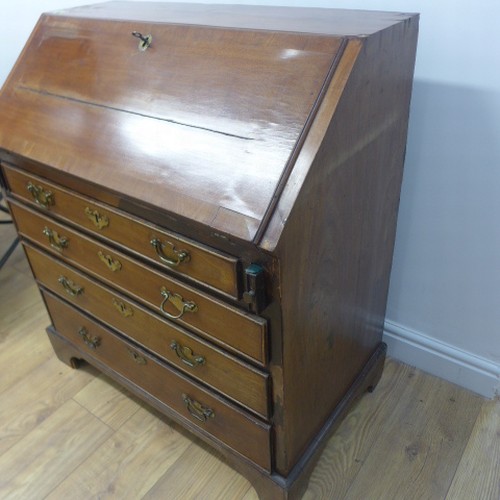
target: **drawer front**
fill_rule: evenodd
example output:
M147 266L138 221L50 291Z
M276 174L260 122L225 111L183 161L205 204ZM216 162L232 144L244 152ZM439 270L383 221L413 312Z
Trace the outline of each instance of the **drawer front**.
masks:
M59 261L26 244L25 250L36 278L42 285L109 325L190 375L215 389L264 418L268 418L268 383L269 375L212 346L181 328L149 312L143 307ZM237 336L241 332L232 332Z
M41 245L50 252L62 258L151 307L164 317L190 328L207 338L231 345L237 344L236 348L262 364L266 362L266 321L262 318L249 314L179 282L158 271L149 268L122 253L81 234L36 212L11 201L10 206L20 234ZM234 332L242 332L236 341L232 338Z
M64 220L75 224L104 238L109 239L126 248L174 272L188 277L234 298L238 298L238 259L202 246L137 219L85 197L74 193L36 176L25 173L9 166L3 165L5 174L10 190L14 195L47 211Z
M270 427L230 404L156 360L147 354L61 301L48 292L42 292L56 330L87 356L98 360L171 408L182 421L186 421L245 456L264 469L270 471Z

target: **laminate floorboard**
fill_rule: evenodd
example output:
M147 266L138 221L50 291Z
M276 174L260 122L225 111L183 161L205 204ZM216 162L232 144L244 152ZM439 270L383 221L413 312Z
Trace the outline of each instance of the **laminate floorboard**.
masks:
M451 487L446 498L447 500L490 499L500 499L500 404L496 401L489 401L482 404L479 416L472 431L466 448L462 456Z
M257 495L249 482L225 464L223 458L197 439L191 440L174 425L89 365L74 371L57 360L45 335L49 319L21 248L18 247L0 273L0 499L39 500L81 499L216 500L257 500ZM500 402L486 400L472 393L389 358L380 382L373 394L366 394L353 409L327 444L313 473L304 499L397 500L415 499L444 500L500 500ZM15 236L14 229L3 224L0 228L0 255Z

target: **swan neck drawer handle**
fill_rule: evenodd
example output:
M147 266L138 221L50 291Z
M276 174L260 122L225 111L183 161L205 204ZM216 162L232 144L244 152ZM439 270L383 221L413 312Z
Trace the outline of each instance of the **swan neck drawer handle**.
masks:
M45 190L42 186L33 184L31 181L27 183L26 187L32 196L35 202L40 206L47 209L51 206L55 205L55 201L53 193L49 190Z
M199 402L190 398L190 397L185 394L182 394L183 401L187 409L192 416L198 420L202 422L206 422L210 418L215 418L215 412L210 408L204 406Z
M197 305L191 301L185 301L182 296L176 293L172 293L163 286L161 289L161 296L163 297L163 301L161 303L160 308L162 312L167 318L172 319L179 319L187 312L195 313L198 309ZM174 315L165 310L166 303L169 302L179 311L180 314Z
M175 351L177 356L183 363L192 368L201 365L205 364L205 357L201 356L197 356L193 353L192 349L186 346L183 346L174 340L170 343L170 348Z
M85 344L92 349L96 349L101 343L101 339L100 338L95 336L93 337L92 338L85 327L81 327L78 332L79 334L82 338Z
M172 267L176 267L180 264L184 262L188 262L190 260L190 256L188 252L184 250L177 250L174 245L174 244L170 242L162 243L160 239L156 238L152 238L150 242L154 249L160 261ZM170 248L170 252L173 256L167 256L164 251L164 248L168 245Z
M74 283L73 281L62 275L58 278L58 281L62 286L68 295L75 297L84 293L84 288Z
M68 247L69 242L68 238L59 235L56 231L52 230L46 226L45 226L42 232L48 239L50 246L56 250L61 251Z

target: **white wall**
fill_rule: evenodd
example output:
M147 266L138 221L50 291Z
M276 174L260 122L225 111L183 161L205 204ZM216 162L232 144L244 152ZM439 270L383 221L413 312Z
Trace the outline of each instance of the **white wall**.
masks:
M385 335L393 356L491 397L500 390L500 67L499 61L500 43L497 33L500 5L499 0L483 0L479 4L465 0L320 0L216 1L206 3L250 3L421 12L421 24L407 154ZM81 0L18 0L2 5L3 42L0 51L0 83L6 77L41 12L87 3Z

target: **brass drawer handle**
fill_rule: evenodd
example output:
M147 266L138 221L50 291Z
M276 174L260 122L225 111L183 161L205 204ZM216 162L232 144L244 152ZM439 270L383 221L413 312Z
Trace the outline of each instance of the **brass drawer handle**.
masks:
M68 238L63 236L59 236L57 232L45 226L42 232L48 239L50 246L56 250L61 251L69 246L69 242Z
M81 327L79 331L78 332L79 334L82 338L85 344L92 349L96 349L100 344L102 340L98 337L94 336L95 337L90 337L89 333L85 327Z
M106 215L102 215L96 210L92 210L91 208L87 207L84 210L84 212L87 217L98 229L102 229L108 226L109 224L109 219Z
M122 269L122 265L120 261L112 258L110 255L105 255L102 251L98 251L97 255L98 255L99 258L113 273Z
M200 365L204 364L206 360L204 356L195 356L190 348L186 346L182 346L174 340L170 345L171 349L175 351L176 355L179 357L182 362L188 366L193 368Z
M172 267L175 267L184 262L188 262L190 260L190 256L188 252L184 250L177 250L172 242L168 242L164 245L159 238L152 238L150 243L155 250L157 255L162 262ZM167 245L171 247L170 251L175 257L168 257L164 252L164 247Z
M181 394L185 405L191 415L198 420L202 422L206 422L210 418L215 418L215 412L210 408L204 406L199 402L190 398L190 397L185 394Z
M123 302L116 299L116 298L112 298L112 303L115 308L122 316L127 317L133 316L133 309L128 305Z
M69 295L73 297L80 295L84 292L84 288L74 283L73 281L62 275L58 278L58 281L63 287L67 293Z
M163 298L160 308L164 315L170 319L178 319L182 317L185 312L196 312L198 308L194 302L190 301L184 301L183 297L176 293L169 292L165 287L161 287L161 295ZM164 308L167 302L167 301L171 303L180 311L178 315L174 315L165 310Z
M47 209L51 206L55 205L55 201L54 196L52 192L48 190L44 190L43 186L33 184L30 180L26 186L27 189L31 194L35 202L39 205Z
M142 365L146 365L147 362L145 358L136 352L131 349L128 349L128 351L132 358L137 364Z

